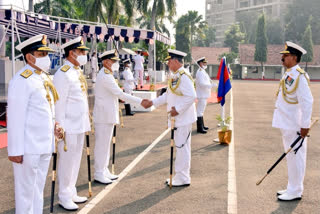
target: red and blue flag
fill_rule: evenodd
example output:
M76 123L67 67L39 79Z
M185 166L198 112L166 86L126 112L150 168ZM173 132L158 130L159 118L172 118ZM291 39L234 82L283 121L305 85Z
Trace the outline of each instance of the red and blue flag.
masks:
M229 91L231 88L231 81L230 81L228 68L226 64L226 60L224 56L221 60L220 65L218 71L217 78L219 81L217 97L218 101L221 105L222 107L225 103L225 96Z

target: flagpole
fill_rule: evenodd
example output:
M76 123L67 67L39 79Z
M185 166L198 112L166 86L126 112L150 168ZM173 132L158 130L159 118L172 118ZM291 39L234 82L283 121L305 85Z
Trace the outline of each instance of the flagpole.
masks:
M221 127L224 126L225 118L225 109L224 105L222 106L221 107L221 117L222 121L220 125ZM227 65L226 58L227 57L223 57L225 62L225 67Z

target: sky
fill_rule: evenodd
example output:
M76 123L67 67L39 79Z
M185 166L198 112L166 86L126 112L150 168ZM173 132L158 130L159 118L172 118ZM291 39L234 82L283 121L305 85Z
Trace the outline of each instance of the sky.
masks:
M186 14L189 10L194 10L198 11L199 14L203 16L203 19L205 19L205 0L176 0L176 6L177 14L175 18L175 21L181 16ZM174 36L175 32L175 29L174 29L172 24L168 22L167 24L168 26L169 31L171 35L171 44L174 44L175 42Z

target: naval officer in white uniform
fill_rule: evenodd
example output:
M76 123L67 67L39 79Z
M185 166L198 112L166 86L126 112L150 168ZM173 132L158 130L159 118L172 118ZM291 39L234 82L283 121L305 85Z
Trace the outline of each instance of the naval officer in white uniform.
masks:
M302 137L306 137L309 131L311 121L313 98L309 85L309 76L298 64L300 61L302 55L307 52L301 47L291 42L286 42L285 50L281 52L283 65L287 69L280 82L274 113L272 126L280 129L284 146L284 150L287 151L291 145L298 136L297 132L300 132ZM286 189L277 192L279 200L286 201L298 200L301 199L303 192L303 183L305 174L307 145L307 138L305 138L303 145L296 154L292 151L286 155L288 171L288 183ZM294 147L294 149L298 147L299 143Z
M46 35L42 34L32 37L16 46L17 51L21 51L27 64L15 74L9 84L8 99L8 159L13 162L15 193L15 213L20 214L38 214L43 212L43 194L46 178L54 144L55 115L54 104L58 100L58 95L47 72L50 66L50 59L47 52L54 52L51 48L47 47L47 40Z
M207 68L207 62L205 57L202 57L197 60L197 64L199 65L199 69L197 70L196 77L196 90L198 102L197 105L197 132L199 133L203 133L203 134L207 133L208 127L205 126L203 117L207 103L207 99L210 98L211 94L211 89L217 85L213 83L205 69Z
M89 112L87 92L87 83L80 66L87 64L87 50L89 50L84 44L81 36L62 45L61 47L65 52L66 60L63 66L58 69L54 76L53 82L56 87L60 97L59 101L56 104L56 119L65 130L66 134L66 140L68 148L67 152L64 152L63 147L63 141L58 144L59 158L57 171L58 175L59 189L58 195L59 199L59 205L68 210L77 210L79 206L75 203L84 203L88 199L85 197L81 197L77 195L76 185L81 161L84 140L85 132L91 131L89 116Z
M110 144L114 127L114 125L119 124L119 99L132 103L141 103L142 99L123 92L119 87L113 75L113 72L117 72L119 68L119 59L115 50L111 50L105 52L99 56L103 66L97 76L95 91L95 103L93 112L95 128L94 169L95 167L94 180L107 185L119 177L111 173L108 167L110 156Z
M133 74L131 70L131 63L130 59L125 59L124 61L123 59L124 69L123 74L124 82L123 89L124 87L124 92L128 94L132 95L132 92L134 88L134 84L135 80L133 76ZM134 112L131 111L131 107L130 103L125 103L124 106L125 104L126 115L134 116Z
M175 171L175 175L172 181L172 186L176 187L179 186L189 186L191 182L190 172L191 160L191 137L192 125L196 120L196 109L195 107L196 93L193 79L185 69L183 65L183 58L187 54L180 51L168 49L169 56L166 58L170 72L170 76L168 84L168 90L162 95L143 106L147 108L153 105L157 107L163 104L167 104L167 111L170 112L171 116L175 118L175 127L177 128L175 131L174 138L176 149ZM170 119L168 122L170 128ZM169 186L169 178L167 182Z

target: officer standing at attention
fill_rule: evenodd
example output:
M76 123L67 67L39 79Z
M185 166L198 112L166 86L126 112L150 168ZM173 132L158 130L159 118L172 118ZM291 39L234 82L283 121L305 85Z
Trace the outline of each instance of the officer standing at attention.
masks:
M27 64L22 69L17 72L9 83L8 98L8 159L13 162L15 193L15 213L20 214L31 214L43 212L43 193L49 165L54 146L55 136L61 137L57 130L60 129L55 121L55 113L54 104L58 98L57 92L52 82L47 73L50 66L50 59L47 52L54 52L51 48L47 47L47 39L46 35L41 34L36 36L32 37L16 46L17 51L21 51Z
M205 69L207 68L207 62L205 57L204 57L197 59L197 64L199 65L199 69L197 70L196 77L196 90L198 102L197 105L197 132L200 133L206 134L208 129L208 127L204 126L204 121L203 117L205 109L207 104L207 100L211 95L211 88L216 86L216 84L212 82L212 81L207 73Z
M298 64L300 61L302 54L307 53L303 48L291 42L286 42L285 50L281 52L283 65L287 69L280 82L279 89L275 106L276 108L274 112L272 126L280 129L285 152L298 136L296 132L300 132L301 137L306 137L309 131L311 121L313 98L309 85L309 76L304 70L300 68ZM293 151L286 155L288 171L288 184L286 189L277 192L279 200L284 201L300 200L303 193L303 182L305 174L307 145L307 139L305 138L303 145L296 154ZM300 145L299 142L293 150Z
M195 109L196 92L194 86L194 82L192 78L185 70L183 63L183 59L186 55L186 53L180 51L168 49L169 56L166 58L170 72L170 76L168 84L168 90L158 98L143 104L146 109L153 105L157 107L163 104L167 104L167 111L170 112L171 117L175 117L175 124L176 130L174 135L174 139L176 148L175 175L172 181L172 186L176 187L181 186L189 186L191 182L190 174L191 156L191 137L192 125L196 120L196 107ZM169 186L169 178L166 181ZM170 123L169 119L168 123Z
M144 67L143 63L145 62L144 57L142 55L142 50L140 49L137 50L137 55L133 56L133 59L135 63L134 71L135 71L136 84L138 84L140 78L140 88L143 88L144 83L143 79L144 75Z
M124 89L125 93L132 95L132 92L134 88L134 82L135 80L131 71L131 64L130 59L125 59L124 61L123 59L124 69L123 73L124 83ZM123 105L125 105L126 115L134 116L134 112L131 111L131 105L128 103L127 103Z
M113 75L113 72L117 72L119 68L119 59L115 50L111 50L105 52L99 56L103 66L98 73L95 90L95 103L93 112L95 127L94 169L95 168L94 178L98 183L108 184L119 177L111 173L108 168L110 156L110 144L115 124L119 124L119 99L129 102L136 103L141 103L142 99L123 92L118 85Z
M87 197L81 197L77 195L76 184L81 161L84 139L85 133L91 130L90 126L89 111L87 93L87 83L80 66L87 64L87 57L86 53L89 49L85 46L81 37L78 37L60 46L65 52L66 60L63 66L56 71L53 81L56 87L60 97L59 101L56 104L56 119L65 130L66 134L65 138L68 145L68 150L64 153L62 141L59 143L58 148L60 155L57 171L58 175L59 187L58 198L59 196L59 205L68 210L77 210L79 206L75 203L83 203L87 201Z

